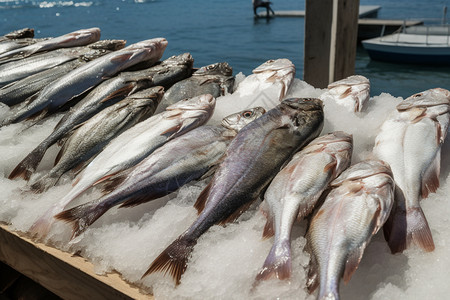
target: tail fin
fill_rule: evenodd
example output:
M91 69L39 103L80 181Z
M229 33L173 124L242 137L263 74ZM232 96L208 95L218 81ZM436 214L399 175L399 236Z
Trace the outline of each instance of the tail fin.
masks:
M291 258L291 251L289 241L285 240L280 243L274 243L264 263L263 267L256 277L256 281L267 280L272 278L276 278L282 280L289 279L291 276L292 265Z
M34 192L35 193L42 193L46 191L50 188L54 186L55 186L59 179L59 177L55 176L51 176L51 173L48 173L34 182L30 184L30 190Z
M75 207L61 212L54 216L55 218L72 224L72 239L79 235L83 232L109 209L109 207L105 205L97 205L101 201L95 200Z
M169 273L175 281L177 286L180 282L181 276L185 271L187 267L187 263L190 255L196 243L197 242L180 237L171 244L156 258L142 277L142 278L150 274L157 272L164 272L164 274Z
M31 175L36 169L43 157L47 149L48 148L42 143L37 147L22 160L9 175L7 178L12 179L20 177L28 181Z
M398 253L402 253L407 247L407 223L406 216L405 199L402 190L396 185L395 192L395 201L393 206L389 217L383 226L384 237L388 244L392 254Z
M427 252L434 251L435 247L431 232L428 223L424 214L420 207L414 207L408 209L406 213L407 229L407 240L408 246L412 242L417 245L422 249Z

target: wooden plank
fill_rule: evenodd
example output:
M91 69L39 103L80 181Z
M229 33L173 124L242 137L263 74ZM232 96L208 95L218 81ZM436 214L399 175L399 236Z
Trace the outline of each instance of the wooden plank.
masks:
M94 271L94 266L82 258L39 243L35 243L29 239L9 230L8 226L0 224L0 260L7 264L19 272L32 279L57 295L64 299L153 299L152 295L147 295L142 292L136 287L129 284L122 280L118 274L114 273L103 275L97 275Z

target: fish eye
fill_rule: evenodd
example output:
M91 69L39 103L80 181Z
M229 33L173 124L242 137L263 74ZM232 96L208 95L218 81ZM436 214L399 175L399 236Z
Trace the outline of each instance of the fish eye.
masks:
M419 94L416 94L412 97L418 98L416 97L421 97L422 95L422 93L417 93Z
M243 115L245 118L249 118L254 114L250 111L245 111L243 114Z

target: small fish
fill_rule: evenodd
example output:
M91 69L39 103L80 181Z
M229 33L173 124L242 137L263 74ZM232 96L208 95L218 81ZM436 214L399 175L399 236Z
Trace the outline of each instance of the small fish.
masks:
M368 102L370 98L370 84L369 80L365 77L360 75L354 75L346 78L329 84L326 92L322 94L320 98L323 100L330 98L338 104L343 106L352 111L357 112L361 112L365 110Z
M256 277L256 281L277 278L281 280L290 278L292 266L291 261L290 234L296 217L299 221L311 213L321 195L332 181L344 170L350 166L353 145L352 136L343 132L334 132L315 139L299 152L295 154L288 164L277 174L269 186L265 194L265 201L269 209L266 213L268 219L264 231L263 237L267 238L275 234L273 245L263 267Z
M161 99L164 92L163 87L158 86L137 92L129 96L117 103L104 109L83 123L78 125L65 141L55 160L55 166L42 177L30 184L31 191L39 192L43 192L57 183L62 174L79 165L83 164L94 156L103 149L106 144L116 136L139 122L153 115L157 106Z
M210 94L214 97L222 96L226 93L231 93L233 90L234 80L234 76L232 76L232 69L227 63L223 62L209 65L201 68L193 73L192 76L176 83L166 92L160 105L158 108L157 112L164 111L166 107L179 101L186 98L191 98L203 94Z
M142 61L152 60L156 62L160 59L167 45L166 39L162 38L154 38L156 39L147 40L131 45L125 48L108 54L85 64L80 67L73 70L44 88L36 97L30 100L28 105L13 112L4 120L2 121L1 126L19 122L34 115L39 114L44 115L48 112L53 112L70 100L86 92L103 81L112 77L121 71Z
M395 186L389 166L382 161L376 160L367 160L354 165L345 171L331 183L331 190L324 202L312 219L306 236L307 240L306 249L311 253L311 258L307 286L310 293L320 286L317 299L325 300L332 299L339 299L339 283L342 276L346 284L356 270L363 255L366 246L388 218L393 204Z
M223 162L219 165L211 181L199 196L195 205L200 214L196 221L155 259L143 276L160 271L171 274L178 285L182 275L187 267L187 261L199 237L215 224L222 224L235 220L251 203L257 199L278 171L294 152L298 150L320 134L324 120L322 102L318 99L293 98L285 100L275 107L243 128L232 141L225 154Z
M9 58L24 58L38 52L48 51L60 48L72 47L79 46L83 46L98 41L100 38L100 28L91 28L89 29L85 29L79 30L54 38L38 42L28 46L6 52L0 55L0 60L1 62L5 61Z
M420 200L426 198L428 194L436 191L439 186L441 147L445 139L449 125L450 113L450 91L439 88L435 88L413 95L401 102L383 124L376 138L373 153L380 159L390 164L397 185L396 194L396 205L390 218L384 227L384 233L392 253L403 252L412 242L426 251L433 251L435 247L430 229L425 216L420 206Z
M207 94L179 102L167 108L165 112L155 115L146 120L135 125L112 140L86 167L74 180L72 189L61 199L52 206L39 220L35 222L29 232L38 238L42 238L46 236L53 220L53 216L63 211L66 206L85 191L95 185L113 176L119 172L134 166L158 148L167 142L197 127L206 123L212 114L215 106L215 98Z
M105 191L110 193L98 199L62 212L54 217L73 224L73 237L80 234L107 211L114 206L126 207L133 206L156 199L169 194L191 181L203 177L208 173L218 164L230 142L244 123L249 123L265 113L257 108L235 114L226 118L228 127L207 125L199 127L181 136L166 143L134 167L123 171L106 181ZM248 115L249 111L253 113Z

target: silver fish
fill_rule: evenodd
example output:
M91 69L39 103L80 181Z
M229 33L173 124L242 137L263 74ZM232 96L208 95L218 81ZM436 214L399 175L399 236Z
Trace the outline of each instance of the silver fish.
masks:
M420 200L427 197L429 193L435 192L439 186L441 147L445 139L449 125L450 113L450 91L444 89L434 88L414 95L406 99L398 105L396 109L383 124L379 133L376 138L373 153L379 158L390 164L397 185L396 194L396 206L384 229L385 236L393 253L402 252L413 242L425 251L433 251L435 247L430 229L425 216L420 206Z
M163 111L166 107L186 98L191 98L203 94L210 94L214 97L222 96L226 93L232 93L234 82L234 76L232 76L232 69L228 64L223 62L224 63L217 63L202 67L191 75L192 76L176 83L166 92L160 105L158 108L157 112Z
M299 152L295 154L288 164L277 174L269 186L264 197L266 205L270 209L265 209L268 220L264 229L263 237L268 238L275 234L273 245L256 280L266 280L270 278L277 278L281 280L290 278L292 266L291 261L290 234L296 217L299 221L311 213L321 195L332 181L344 170L350 166L353 145L352 136L343 132L338 131L316 138Z
M155 150L167 142L207 122L213 112L215 105L215 98L208 94L181 101L169 107L165 112L155 115L148 119L137 124L124 132L112 140L86 167L75 179L73 183L73 188L61 199L52 206L39 220L34 223L31 233L40 238L45 237L53 220L53 216L61 212L70 202L92 186L107 179L117 173L133 166L138 163Z
M87 63L80 67L75 69L63 76L58 80L53 82L42 90L35 99L31 99L29 105L12 113L1 123L2 126L18 122L38 113L52 112L73 98L82 94L103 81L113 76L119 72L142 61L151 60L158 61L161 57L167 45L166 39L162 38L156 38L137 43L120 50L113 52Z
M89 29L85 29L79 30L54 38L35 43L31 45L17 49L6 52L0 55L0 61L4 61L9 58L23 58L31 55L38 52L48 51L60 48L80 46L86 45L98 41L100 38L100 28L91 28Z
M242 126L232 127L237 129L231 129L221 126L204 125L197 128L181 136L166 143L134 167L119 173L107 182L105 191L110 193L98 199L65 211L54 217L73 224L73 236L79 235L90 225L112 207L121 204L120 208L137 205L170 194L189 182L205 176L209 173L219 161L233 137ZM227 124L235 125L249 123L265 113L259 109L252 109L229 116ZM247 114L251 110L251 115Z
M365 248L372 238L386 221L393 205L395 183L392 178L392 173L388 165L378 160L367 160L352 166L331 183L332 189L326 198L323 204L312 219L306 236L307 240L306 248L311 254L311 259L307 285L309 292L313 292L320 283L320 287L317 299L339 299L339 283L341 277L348 282L358 266L364 252Z
M243 128L232 141L225 154L224 160L218 167L211 181L198 197L195 207L201 212L196 221L155 259L143 276L159 271L169 272L178 285L186 268L188 259L199 237L213 225L234 220L259 196L285 162L296 151L313 139L318 136L322 129L324 120L322 102L317 99L303 99L293 98L286 100Z
M239 113L233 114L224 118L221 124L226 128L231 129L236 131L240 131L243 127L247 125L251 119L255 119L263 115L266 111L263 107L256 107L251 109L245 110Z
M356 112L360 112L365 110L368 102L370 98L370 84L369 80L365 77L360 75L353 75L338 81L328 84L328 90L320 97L323 101L326 98L330 98L337 103L347 108L352 111Z
M47 85L58 79L72 70L94 59L107 54L113 51L123 48L125 44L125 40L103 40L87 46L91 49L76 59L62 64L47 70L35 74L9 84L0 88L0 102L7 104L9 107L25 101L29 97L36 93Z
M129 96L117 103L102 110L72 131L70 135L65 141L56 158L54 167L42 177L30 184L31 191L43 192L57 183L62 174L79 165L83 164L93 156L100 152L108 142L121 133L139 122L153 115L161 99L164 92L163 87L157 86L137 92Z
M0 43L0 54L6 53L6 52L20 48L36 43L40 41L47 40L45 39L44 39L22 38L24 39L7 39L1 42Z

